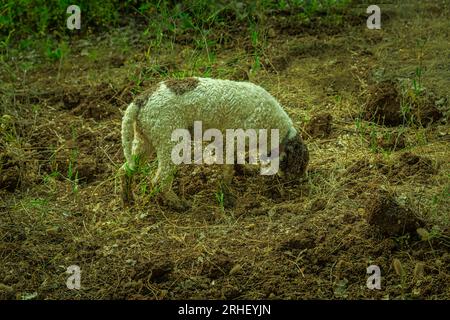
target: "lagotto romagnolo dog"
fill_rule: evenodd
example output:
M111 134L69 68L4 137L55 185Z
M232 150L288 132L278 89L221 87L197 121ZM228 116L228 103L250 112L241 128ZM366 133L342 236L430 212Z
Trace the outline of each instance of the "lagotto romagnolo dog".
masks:
M139 96L128 106L123 117L122 126L122 139L124 154L126 162L121 169L123 201L126 205L132 201L131 183L132 177L131 173L135 170L137 163L136 159L149 159L155 152L158 160L158 168L155 176L152 180L153 186L159 187L164 199L170 206L180 209L186 207L186 202L178 197L172 189L172 182L176 166L171 157L172 151L178 142L171 140L173 130L182 129L192 130L195 121L201 121L204 130L215 128L223 132L227 129L264 129L269 130L278 128L279 138L279 168L282 174L289 176L295 175L301 176L305 173L309 159L308 150L299 133L293 126L293 122L274 97L261 87L248 82L241 82L204 78L190 77L192 78L166 80L156 85ZM225 183L229 183L232 178L233 165L224 164L224 175Z

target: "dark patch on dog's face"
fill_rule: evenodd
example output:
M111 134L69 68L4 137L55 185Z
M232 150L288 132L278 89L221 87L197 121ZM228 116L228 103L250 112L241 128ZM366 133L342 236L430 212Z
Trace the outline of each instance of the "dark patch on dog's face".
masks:
M199 81L197 78L191 77L187 77L189 78L179 79L171 79L164 82L167 87L174 93L177 95L181 95L190 91L193 91L198 85Z
M280 160L280 167L281 171L288 175L303 176L306 171L309 160L309 152L300 135L298 134L289 140L285 139L282 143L280 150L282 153L282 157Z
M159 85L154 84L141 93L135 98L134 103L139 107L137 108L142 108L147 102L151 95L157 90L158 86Z

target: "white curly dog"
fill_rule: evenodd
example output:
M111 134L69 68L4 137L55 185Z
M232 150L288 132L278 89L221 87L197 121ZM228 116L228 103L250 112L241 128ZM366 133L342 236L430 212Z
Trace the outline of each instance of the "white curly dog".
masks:
M294 175L301 176L305 173L309 160L308 150L299 133L293 126L293 122L274 97L261 87L251 83L205 78L190 77L183 79L171 79L159 83L139 96L128 106L123 117L122 126L122 142L126 163L121 167L122 187L122 195L124 204L129 204L132 200L131 184L132 180L132 173L136 168L139 159L148 160L155 152L158 160L158 171L152 180L152 184L159 187L165 201L171 206L178 209L186 208L186 201L179 198L172 189L172 183L176 167L171 158L172 151L178 142L171 140L173 130L182 129L192 130L195 121L201 121L204 130L215 128L223 132L227 129L279 129L279 148L280 170L283 175L290 176ZM224 171L225 183L230 183L233 175L233 165L224 164Z

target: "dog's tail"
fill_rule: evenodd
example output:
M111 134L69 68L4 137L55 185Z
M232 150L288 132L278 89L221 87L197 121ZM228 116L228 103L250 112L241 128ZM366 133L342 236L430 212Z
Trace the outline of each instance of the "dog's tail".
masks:
M129 166L133 164L132 153L132 149L135 132L134 131L134 125L139 112L139 107L136 103L131 103L127 108L124 114L122 121L122 140L123 150L126 162Z

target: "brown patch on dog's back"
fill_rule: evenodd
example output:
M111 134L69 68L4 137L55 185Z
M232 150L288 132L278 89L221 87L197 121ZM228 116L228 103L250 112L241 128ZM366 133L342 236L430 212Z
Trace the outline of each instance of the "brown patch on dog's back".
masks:
M191 77L187 77L189 78L179 79L171 79L164 82L167 87L174 93L177 95L182 95L187 92L194 90L198 85L199 81L197 78Z
M152 85L141 93L135 98L134 103L140 108L142 108L148 100L153 93L158 89L159 85L160 84L154 84Z

